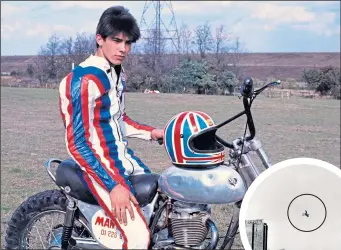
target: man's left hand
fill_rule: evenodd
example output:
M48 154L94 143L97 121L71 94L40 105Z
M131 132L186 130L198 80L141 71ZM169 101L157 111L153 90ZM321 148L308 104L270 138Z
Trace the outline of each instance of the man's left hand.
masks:
M156 140L164 138L164 131L161 129L155 129L151 131L151 138L154 140Z

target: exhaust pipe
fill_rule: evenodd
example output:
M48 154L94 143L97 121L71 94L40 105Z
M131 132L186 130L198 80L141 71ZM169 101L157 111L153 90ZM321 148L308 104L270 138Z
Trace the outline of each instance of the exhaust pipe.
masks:
M207 223L211 231L211 240L209 245L207 249L215 249L218 243L219 239L219 233L217 229L217 228L212 220L208 219L206 223Z
M69 240L69 242L70 246L79 248L84 249L103 249L103 246L102 246L96 241L92 239L80 238L74 237Z

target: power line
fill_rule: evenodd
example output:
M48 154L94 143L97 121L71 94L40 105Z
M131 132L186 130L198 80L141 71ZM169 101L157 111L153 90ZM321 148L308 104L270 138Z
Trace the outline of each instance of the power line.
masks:
M61 9L63 10L58 10L50 12L35 16L31 17L28 18L32 18L32 19L47 15L59 12L68 11L73 11L74 13L75 9Z
M49 6L49 4L46 4L41 6L35 7L25 12L28 13L33 12L37 10L45 8ZM5 20L10 19L9 17L5 18L2 17L1 19ZM13 15L13 17L18 17L15 15Z
M66 11L75 11L75 9L70 9L66 8L68 9L63 9L50 12L44 13L40 13L42 14L32 16L28 16L27 19L32 19L39 18L39 17L47 15L56 13ZM51 6L48 4L44 4L46 5L39 6L31 9L26 12L29 14L32 12L36 12L35 11ZM8 18L0 18L3 20L7 20L11 18L6 17ZM14 16L12 17L16 17L18 16Z
M47 4L45 5L39 6L28 11L32 11L44 8L50 5Z

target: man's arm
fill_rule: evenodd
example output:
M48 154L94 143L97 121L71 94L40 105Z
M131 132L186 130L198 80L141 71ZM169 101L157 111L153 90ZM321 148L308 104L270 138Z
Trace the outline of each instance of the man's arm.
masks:
M106 112L101 109L103 100L101 97L110 89L110 84L105 74L91 67L75 70L64 79L60 86L60 108L66 129L66 137L67 149L71 155L94 180L109 192L115 188L118 183L130 190L131 185L126 175L124 174L125 170L120 159L117 152L111 152L111 149L116 147L114 138L112 140L112 127L104 120L110 120L110 113Z

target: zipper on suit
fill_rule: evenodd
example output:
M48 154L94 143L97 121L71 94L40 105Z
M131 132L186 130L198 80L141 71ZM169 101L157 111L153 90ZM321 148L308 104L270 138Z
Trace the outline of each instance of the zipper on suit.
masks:
M120 129L119 124L117 124L115 119L113 116L112 120L113 119L116 125L117 132L119 137L119 140L123 142L124 146L124 156L130 163L132 167L132 171L131 174L135 173L134 172L134 165L131 161L131 160L126 157L127 153L127 145L124 144L123 138L120 137L120 133L121 133ZM122 114L121 111L121 105L119 93L118 88L119 77L116 75L117 79L115 84L117 100L118 104L118 109L119 115L118 119L120 119ZM112 69L111 72L111 78L113 81L112 73ZM121 96L123 94L123 90L122 92ZM116 74L116 70L115 73Z

